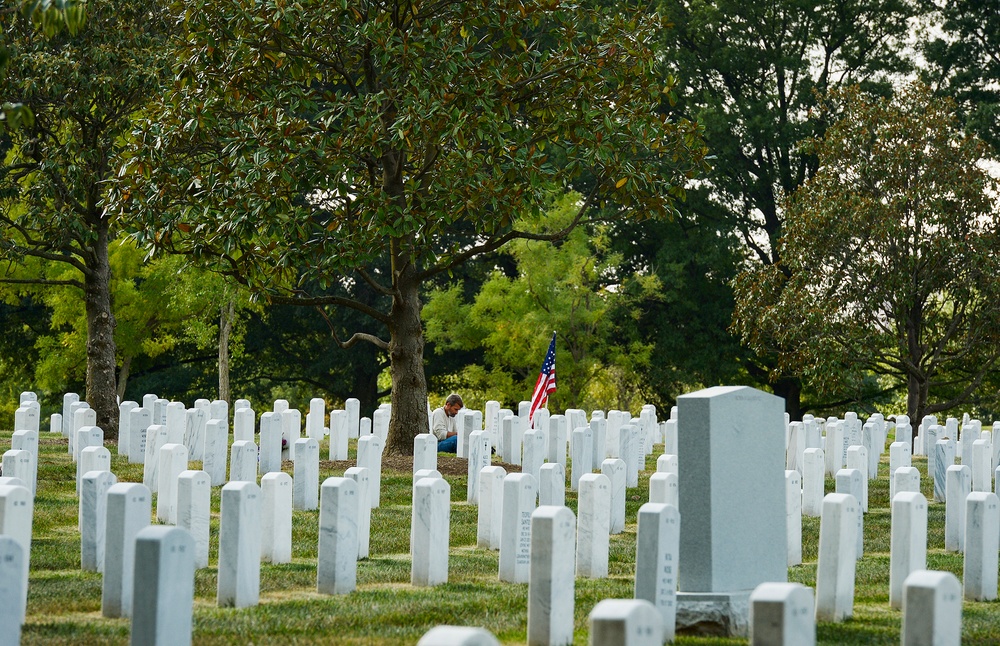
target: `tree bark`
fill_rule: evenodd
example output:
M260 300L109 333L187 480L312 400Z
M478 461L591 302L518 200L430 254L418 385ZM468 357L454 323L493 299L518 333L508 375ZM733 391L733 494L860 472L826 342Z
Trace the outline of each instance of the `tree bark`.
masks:
M231 391L230 386L230 361L229 344L235 312L235 301L231 299L223 303L221 309L219 333L218 368L219 383L218 396L220 400L230 402Z
M429 432L427 409L427 388L423 362L424 339L421 319L420 282L413 267L409 265L398 272L397 291L393 298L391 313L389 352L392 383L392 409L388 437L385 450L388 455L413 455L413 439L417 434Z
M801 421L802 417L801 402L801 391L802 387L801 380L795 377L783 377L774 383L772 388L775 395L783 397L785 401L785 408L791 421Z
M116 323L112 310L110 286L111 276L108 245L108 228L104 226L97 229L97 238L93 244L91 259L84 277L84 296L87 325L87 347L86 400L96 413L98 426L103 429L106 441L118 437L118 409L116 379L116 350L114 335Z

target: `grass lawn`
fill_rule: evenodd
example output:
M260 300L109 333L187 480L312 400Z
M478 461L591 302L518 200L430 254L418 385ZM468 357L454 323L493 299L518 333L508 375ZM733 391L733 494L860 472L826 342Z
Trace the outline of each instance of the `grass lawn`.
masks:
M219 491L213 488L210 567L196 571L193 642L197 644L413 644L435 624L483 626L506 644L525 644L527 586L498 581L498 553L475 548L477 507L465 503L466 477L448 476L452 494L449 583L433 588L414 588L409 583L410 471L383 469L381 507L372 511L371 558L358 563L357 590L349 595L327 596L316 593L316 558L318 512L293 511L293 563L279 565L261 564L261 603L252 609L222 609L215 606ZM41 432L38 489L35 505L27 621L22 632L22 644L127 644L129 636L129 620L101 617L101 575L81 571L74 468L64 438ZM857 565L854 617L842 623L820 623L816 629L819 644L899 644L901 615L888 605L890 522L887 464L883 462L878 479L870 482L870 511L864 519L865 556ZM608 579L599 580L576 579L575 644L588 644L588 614L596 603L605 598L632 598L633 589L636 513L648 496L648 475L655 470L656 452L648 460L638 488L627 490L627 531L611 537ZM1000 644L1000 603L964 603L962 644ZM944 552L944 504L931 504L929 513L928 568L953 572L961 579L963 556ZM789 569L789 580L815 587L819 518L803 518L803 565ZM112 468L120 481L142 482L142 465L129 465L111 443ZM677 644L744 644L747 640L678 636ZM343 468L321 463L320 479L343 475ZM10 447L11 431L0 431L0 452ZM567 492L567 504L576 512L576 493ZM924 477L923 494L931 500L931 482ZM913 462L923 473L927 463L916 457ZM826 491L833 492L833 481L827 480ZM324 441L320 456L328 452Z

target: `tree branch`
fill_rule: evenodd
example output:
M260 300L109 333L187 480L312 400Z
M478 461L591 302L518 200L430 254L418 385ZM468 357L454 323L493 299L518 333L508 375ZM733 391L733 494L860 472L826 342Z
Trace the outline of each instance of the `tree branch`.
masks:
M299 306L311 306L332 305L352 309L368 316L388 326L390 320L389 316L372 307L358 301L349 298L330 295L313 297L307 295L303 290L293 290L292 293L298 295L292 296L269 295L269 301L276 304Z
M460 265L472 257L497 250L511 240L518 239L545 241L551 242L561 240L570 234L583 220L584 216L594 203L600 182L597 182L581 206L573 220L564 228L554 233L548 234L538 234L513 230L496 238L490 239L478 245L473 246L454 256L447 262L430 267L419 274L418 279L422 281L441 273L452 269Z
M355 333L346 341L342 342L339 337L333 324L322 307L316 305L316 308L326 322L335 341L341 349L348 349L360 341L366 341L385 351L388 351L388 343L374 335L366 333Z
M62 286L72 286L84 291L84 286L81 282L73 280L59 280L37 279L14 279L0 278L0 283L7 284L32 284L39 285Z

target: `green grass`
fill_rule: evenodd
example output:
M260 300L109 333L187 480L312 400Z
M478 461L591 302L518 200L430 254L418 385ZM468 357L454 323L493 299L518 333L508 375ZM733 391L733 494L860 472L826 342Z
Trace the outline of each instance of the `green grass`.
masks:
M238 610L218 608L215 604L219 490L213 488L210 567L196 571L193 641L197 644L415 644L422 634L437 624L484 626L506 644L525 644L527 586L498 581L498 553L475 548L477 509L465 503L466 477L448 477L452 493L449 583L429 589L410 586L409 542L411 474L383 470L381 506L372 512L371 558L358 563L358 589L349 595L329 596L315 592L318 512L293 511L293 563L261 566L261 599L258 607ZM128 643L129 620L103 618L100 613L101 575L81 571L74 470L63 438L42 433L40 439L39 491L35 503L27 622L22 633L22 644ZM870 511L865 518L865 556L857 565L854 618L841 623L819 623L816 636L820 644L899 644L901 614L888 606L890 514L888 506L888 478L884 475L869 484ZM627 491L627 531L610 539L609 578L599 580L577 579L575 589L575 644L588 644L587 616L595 604L606 598L630 598L633 593L636 512L648 496L648 472L641 475L639 488ZM963 644L996 644L1000 633L1000 603L964 603ZM928 568L951 571L961 578L962 556L944 552L944 504L931 504L929 514ZM789 568L789 580L815 587L819 518L803 518L803 565ZM131 465L110 446L113 469L120 481L142 481L142 465ZM678 636L677 644L745 644L747 640ZM566 504L576 512L576 494L567 491ZM0 432L0 447L9 446L11 432ZM932 500L930 480L922 479L923 494ZM343 473L321 468L321 480ZM649 471L655 470L655 455L646 463ZM833 491L833 480L826 481L826 492ZM926 466L916 457L915 465Z

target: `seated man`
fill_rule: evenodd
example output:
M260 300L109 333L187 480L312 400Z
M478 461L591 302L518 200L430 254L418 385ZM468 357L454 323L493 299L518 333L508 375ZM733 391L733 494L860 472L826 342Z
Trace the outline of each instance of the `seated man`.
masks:
M432 413L432 431L438 440L438 452L444 452L457 453L457 445L458 433L456 427L456 413L463 408L462 398L457 394L452 393L448 396L443 407L435 409Z

